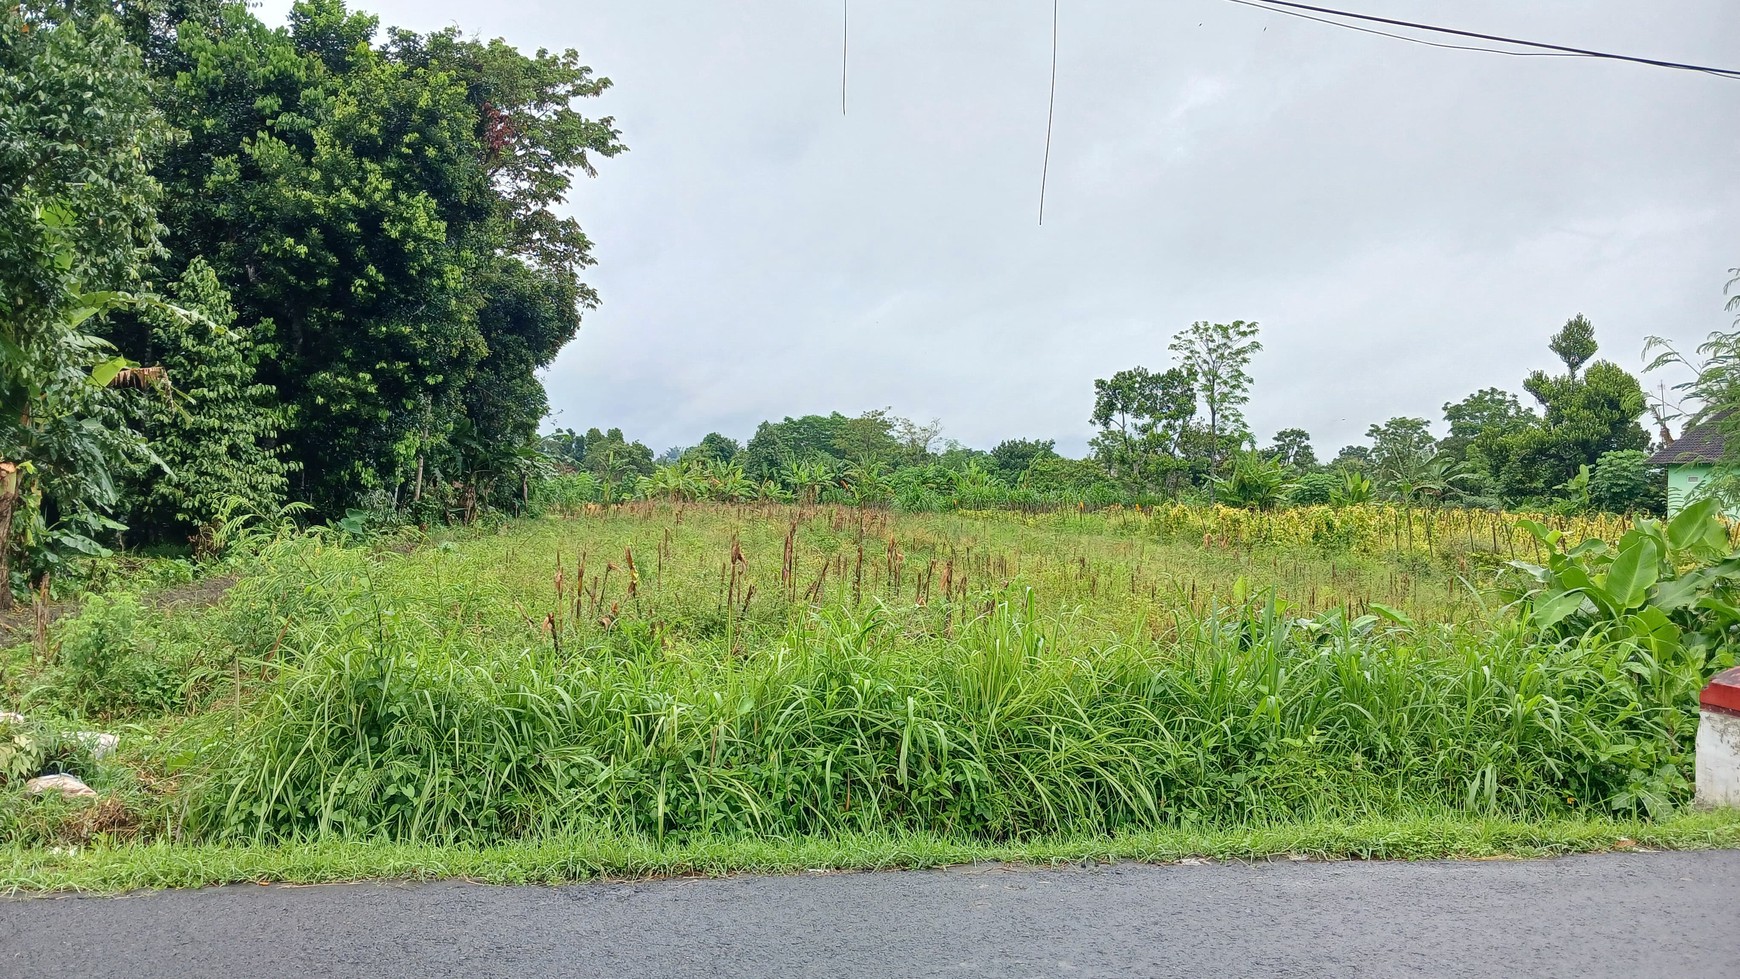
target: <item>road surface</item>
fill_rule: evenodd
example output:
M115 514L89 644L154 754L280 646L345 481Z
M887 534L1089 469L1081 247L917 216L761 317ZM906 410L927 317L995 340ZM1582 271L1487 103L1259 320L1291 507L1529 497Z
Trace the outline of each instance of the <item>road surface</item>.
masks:
M951 870L502 888L461 883L234 887L107 898L0 898L0 975L203 979L207 977L610 977L1124 977L1627 977L1740 977L1740 851L1702 853L1626 853L1529 862L1332 863L1178 866L1120 865L1039 870L984 866Z

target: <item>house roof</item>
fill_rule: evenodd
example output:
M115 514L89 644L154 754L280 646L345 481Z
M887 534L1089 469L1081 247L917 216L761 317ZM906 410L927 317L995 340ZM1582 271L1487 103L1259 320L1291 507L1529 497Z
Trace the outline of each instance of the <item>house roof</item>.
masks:
M1718 415L1688 427L1680 437L1653 454L1647 461L1654 465L1683 464L1707 464L1721 461L1724 454L1724 441L1722 429L1723 418Z

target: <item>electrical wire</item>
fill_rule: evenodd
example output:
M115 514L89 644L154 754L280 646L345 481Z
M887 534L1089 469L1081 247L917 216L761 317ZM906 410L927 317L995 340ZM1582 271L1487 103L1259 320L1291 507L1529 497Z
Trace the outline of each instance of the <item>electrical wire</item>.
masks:
M1347 11L1284 0L1226 0L1234 3L1349 29L1437 47L1518 56L1542 56L1583 57L1628 62L1649 66L1703 73L1722 78L1740 80L1740 70L1719 68L1626 55L1462 30ZM1444 44L1307 15L1299 10L1410 29L1537 49L1533 51L1512 51L1477 46Z
M842 116L847 115L847 48L849 17L849 0L842 0L842 50L841 83L841 100Z
M1516 51L1469 45L1449 44L1340 22L1299 12L1271 7L1258 0L1226 0L1230 2L1270 12L1298 18L1318 23L1382 37L1400 40L1440 49L1470 51L1521 57L1554 57L1573 58L1582 56L1567 53L1543 51Z
M1050 91L1049 93L1044 158L1042 165L1042 176L1038 215L1038 225L1043 226L1044 208L1055 103L1055 95L1057 63L1058 11L1059 0L1054 0L1054 13L1052 29Z

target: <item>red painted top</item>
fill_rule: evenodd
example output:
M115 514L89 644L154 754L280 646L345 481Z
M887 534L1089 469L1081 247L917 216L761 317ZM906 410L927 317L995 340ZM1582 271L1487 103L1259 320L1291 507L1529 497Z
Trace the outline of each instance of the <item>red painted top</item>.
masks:
M1700 705L1705 709L1712 709L1725 713L1740 714L1740 667L1734 667L1716 674L1700 694Z

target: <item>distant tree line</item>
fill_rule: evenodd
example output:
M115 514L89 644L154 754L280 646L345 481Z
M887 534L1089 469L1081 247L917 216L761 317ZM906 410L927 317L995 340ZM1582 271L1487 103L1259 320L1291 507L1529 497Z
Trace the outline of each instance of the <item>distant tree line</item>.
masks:
M1197 322L1175 336L1169 346L1174 361L1160 371L1137 366L1095 381L1090 454L1081 460L1059 456L1054 440L1017 438L983 451L941 438L940 422L919 423L880 408L854 417L836 413L762 422L745 444L718 432L658 455L614 429L580 434L564 429L545 438L545 450L594 477L604 498L644 495L822 500L934 509L942 506L1191 501L1255 508L1389 500L1409 506L1452 506L1556 512L1660 513L1665 506L1663 477L1646 463L1651 439L1640 423L1648 408L1639 380L1610 361L1598 360L1592 324L1579 314L1547 341L1565 368L1562 373L1534 372L1522 382L1532 405L1499 388L1487 388L1444 406L1442 436L1425 417L1397 417L1369 426L1364 443L1343 446L1327 463L1318 458L1308 431L1285 427L1260 447L1243 415L1254 385L1249 364L1261 348L1259 324Z

